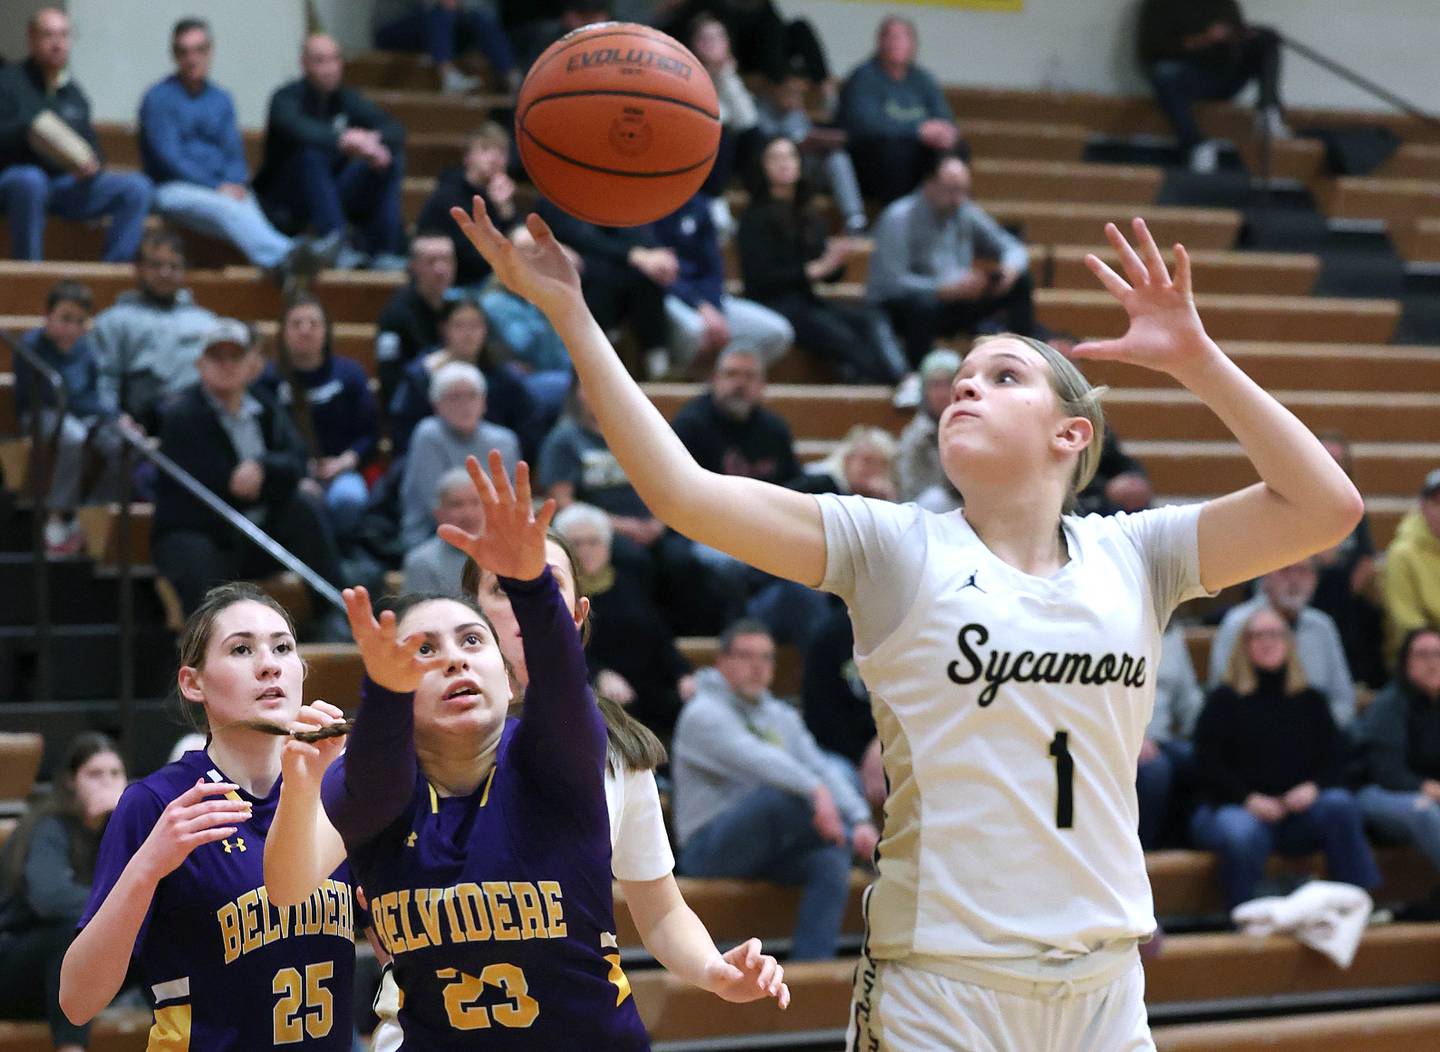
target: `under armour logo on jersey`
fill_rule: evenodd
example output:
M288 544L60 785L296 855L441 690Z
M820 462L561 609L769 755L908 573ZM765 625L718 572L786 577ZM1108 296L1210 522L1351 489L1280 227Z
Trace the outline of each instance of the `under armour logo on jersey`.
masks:
M222 845L224 852L228 854L235 850L244 853L247 849L245 842L243 837L236 836L233 843L229 840L222 841Z
M960 587L959 591L972 587L983 594L988 594L985 589L978 584L978 570L971 573L964 583Z
M406 837L405 844L406 848L411 848L415 847L417 840L417 833L413 831Z

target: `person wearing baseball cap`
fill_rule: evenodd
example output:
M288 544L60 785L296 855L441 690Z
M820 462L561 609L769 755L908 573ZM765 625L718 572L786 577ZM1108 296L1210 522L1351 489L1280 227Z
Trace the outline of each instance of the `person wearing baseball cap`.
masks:
M342 587L340 556L320 500L300 485L308 470L307 449L292 420L269 391L252 385L265 364L259 342L250 326L231 318L218 318L205 334L196 367L200 381L181 392L163 413L160 450L331 583ZM157 484L151 549L157 568L176 589L186 612L194 610L208 589L225 581L268 576L280 568L264 553L162 471ZM329 609L325 601L311 597L316 611ZM320 635L328 635L333 625L326 624Z
M1418 507L1404 516L1387 551L1382 583L1386 615L1386 661L1393 661L1401 641L1409 630L1423 626L1440 627L1440 466L1426 473L1420 489Z

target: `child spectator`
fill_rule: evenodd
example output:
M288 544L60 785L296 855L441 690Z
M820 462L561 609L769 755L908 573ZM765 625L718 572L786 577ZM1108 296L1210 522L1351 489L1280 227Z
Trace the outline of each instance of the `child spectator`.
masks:
M102 389L99 366L92 343L86 333L93 303L90 289L74 281L60 281L48 292L44 325L27 333L21 342L61 376L66 402L65 417L57 422L50 387L37 381L25 359L15 360L16 400L22 423L28 431L37 415L43 441L58 428L45 534L47 556L62 557L77 554L83 546L83 535L73 513L80 503L116 499L120 488L120 437L113 427L129 425L108 392ZM101 473L97 479L93 468L99 466Z
M487 213L499 228L508 230L524 221L515 199L515 184L506 170L511 148L511 137L503 126L493 121L487 121L468 137L460 165L441 172L433 191L422 207L415 225L419 231L444 231L455 248L455 284L464 287L479 286L490 274L492 270L450 216L452 206L470 210L476 195L484 200Z

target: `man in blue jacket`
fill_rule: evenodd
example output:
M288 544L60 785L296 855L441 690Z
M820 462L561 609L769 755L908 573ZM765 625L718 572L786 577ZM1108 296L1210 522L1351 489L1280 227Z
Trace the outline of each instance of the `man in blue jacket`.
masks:
M297 270L309 274L332 261L341 236L338 231L322 246L325 258L317 256L306 239L292 239L273 228L249 187L249 171L231 93L209 80L214 43L209 26L203 19L188 17L176 22L170 39L177 72L153 85L144 95L139 112L139 135L144 171L157 184L155 208L175 224L233 242L251 262L284 278Z
M42 259L46 213L74 220L109 219L102 259L109 262L129 261L136 255L153 192L150 181L139 173L106 170L91 120L89 100L67 69L70 55L70 21L63 12L49 7L37 11L27 24L28 56L24 62L0 69L0 199L10 220L13 259Z
M309 227L321 239L352 224L353 246L363 257L352 262L367 262L376 269L403 269L405 265L401 195L404 167L404 128L363 94L343 84L343 59L338 42L325 34L308 35L302 50L303 77L279 88L271 97L263 159L254 184L268 212L280 225L299 230Z

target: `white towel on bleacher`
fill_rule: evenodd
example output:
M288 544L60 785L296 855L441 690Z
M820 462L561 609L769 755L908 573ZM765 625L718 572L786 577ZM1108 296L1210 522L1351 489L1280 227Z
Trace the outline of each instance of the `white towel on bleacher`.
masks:
M1352 962L1373 908L1372 899L1366 891L1353 885L1327 881L1310 881L1288 896L1258 898L1235 907L1231 915L1234 922L1246 934L1261 936L1273 934L1291 934L1302 943L1328 956L1341 968L1348 968Z

